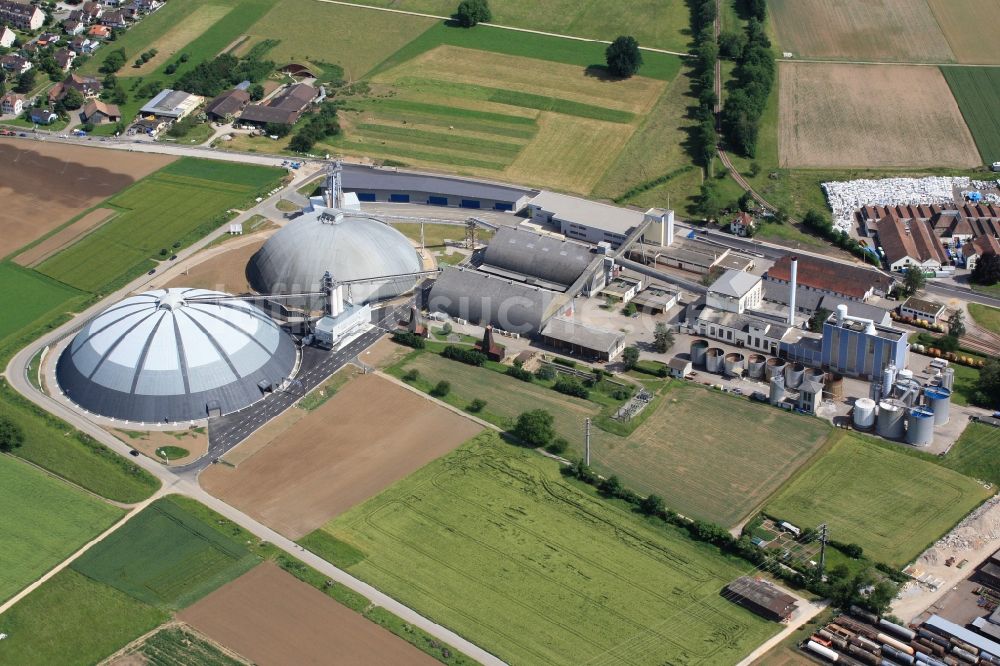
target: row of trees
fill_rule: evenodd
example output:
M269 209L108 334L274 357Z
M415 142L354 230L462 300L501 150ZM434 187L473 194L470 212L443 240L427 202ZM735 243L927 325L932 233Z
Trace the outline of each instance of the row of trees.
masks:
M716 151L718 140L716 130L715 109L718 99L715 91L716 83L716 65L719 53L714 34L714 23L716 19L717 9L715 0L693 0L691 10L691 27L695 43L693 63L693 90L699 101L693 112L698 123L692 134L691 141L691 151L695 161L710 170Z
M802 219L803 228L827 240L846 251L865 261L877 262L874 256L870 255L861 245L846 232L835 228L828 214L810 209Z
M770 43L761 20L752 17L748 22L743 35L727 34L725 40L720 39L720 45L726 44L726 55L735 59L737 65L733 73L732 88L727 97L721 113L721 124L728 143L733 150L747 157L754 157L756 153L760 119L767 103L776 74L776 67Z
M337 117L337 108L335 104L330 102L322 104L318 111L310 116L308 120L293 137L288 147L294 151L304 153L310 152L316 143L322 140L339 134L341 130Z
M199 64L178 78L174 86L180 90L208 97L214 97L231 87L245 80L258 83L271 72L275 66L273 62L249 57L240 59L229 54L222 54L211 60Z

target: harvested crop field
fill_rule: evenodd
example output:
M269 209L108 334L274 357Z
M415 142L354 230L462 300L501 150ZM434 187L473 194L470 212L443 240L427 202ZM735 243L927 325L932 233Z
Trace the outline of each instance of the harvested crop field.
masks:
M386 630L268 562L261 565L180 613L179 618L217 642L262 666L273 664L407 664L432 666L439 663Z
M68 246L118 213L114 210L106 208L97 208L85 214L75 221L44 240L16 256L14 260L17 264L27 267L32 267L62 249Z
M862 546L867 557L898 567L905 564L952 527L972 509L993 493L975 481L956 472L911 455L897 445L845 435L821 458L787 486L765 508L767 514L805 528L827 523L833 539Z
M156 49L158 54L138 68L129 67L127 71L129 76L144 76L151 73L193 41L232 10L231 5L206 3L198 5L165 33L148 45L145 50Z
M995 27L1000 24L1000 4L993 0L928 0L928 3L958 62L972 64L1000 64L1000 44L995 37Z
M938 68L897 65L876 66L785 62L779 65L780 97L779 153L781 166L790 168L867 167L970 167L982 163L972 136L944 78Z
M250 259L262 246L266 240L266 235L236 240L204 250L187 262L189 266L194 261L198 262L170 280L164 287L180 287L210 289L237 294L251 291L246 275L246 267Z
M234 468L216 464L200 476L201 485L212 494L250 514L290 538L297 539L464 442L482 429L472 421L429 403L420 396L377 375L359 375L346 384L334 397L299 420L251 457Z
M769 0L768 7L777 36L778 50L791 52L797 57L803 57L896 62L951 62L955 58L932 10L924 0ZM941 0L949 4L955 0ZM887 95L881 99L893 99Z
M0 198L4 203L0 216L0 256L4 256L50 232L100 201L117 193L137 180L174 161L174 157L141 153L130 153L69 145L12 139L0 139L0 174Z

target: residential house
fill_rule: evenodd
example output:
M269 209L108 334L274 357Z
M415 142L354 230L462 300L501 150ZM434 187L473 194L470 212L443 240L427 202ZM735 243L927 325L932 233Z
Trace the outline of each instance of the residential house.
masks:
M117 28L122 29L126 28L128 24L125 19L123 13L119 10L114 10L116 11L107 12L101 17L100 22L102 25L113 29Z
M942 322L945 312L945 305L926 299L911 296L900 306L899 310L902 317L918 320L924 320L934 325Z
M98 100L92 100L86 104L81 112L81 119L85 122L95 124L100 124L118 122L121 120L121 112L118 106L113 104L108 104Z
M62 26L67 35L72 36L80 35L84 31L85 27L83 23L78 20L67 19L62 24Z
M230 122L243 110L250 100L250 94L244 90L234 89L223 93L211 100L206 106L205 113L210 119L222 122Z
M36 41L39 46L50 46L55 44L59 42L61 38L59 34L48 32L39 36Z
M76 57L76 53L66 48L60 48L53 54L53 58L63 71L66 72L70 70Z
M19 75L32 69L32 62L17 54L11 54L0 57L0 67L9 72Z
M86 25L90 22L90 18L88 14L79 9L70 11L66 18L66 21L73 21L78 22L82 25Z
M271 123L293 125L315 98L318 90L307 84L295 84L288 87L266 103L249 105L243 111L239 118L242 123L261 126Z
M156 118L142 118L134 123L128 128L127 133L129 135L143 134L148 135L154 138L158 136L161 131L168 125L167 121Z
M34 31L40 29L44 23L45 15L38 7L28 4L11 0L0 0L0 23L4 23L24 31Z
M65 91L69 88L74 88L82 94L85 100L96 98L100 93L102 88L102 84L100 80L94 77L81 75L77 73L71 73L66 79L52 87L49 92L49 103L53 104L65 96Z
M69 48L79 55L89 55L94 53L101 43L87 38L82 35L78 35L69 42Z
M24 55L29 58L33 58L38 52L40 47L37 41L33 40L21 45L20 52Z
M0 26L0 47L9 48L13 45L16 39L15 33L7 26Z
M138 10L147 13L153 12L160 8L164 3L160 0L135 0L134 4Z
M102 6L97 2L90 0L84 3L81 10L86 17L88 22L91 23L98 21L103 14L104 10Z
M90 38L95 39L108 39L111 35L112 29L105 25L92 25L87 33Z
M20 115L23 111L25 102L25 98L23 95L11 92L8 92L0 98L0 113L7 115Z
M981 257L991 254L1000 254L1000 241L994 236L990 234L980 236L966 243L962 247L962 251L965 261L966 268L971 271L975 269L978 261Z
M58 119L58 115L51 110L53 109L46 107L39 108L32 108L30 111L29 117L32 122L39 125L48 125Z
M119 7L121 4L121 0L101 0L102 4L107 7Z
M730 225L730 231L735 235L745 237L752 236L756 228L756 223L754 219L749 213L741 211L732 221Z

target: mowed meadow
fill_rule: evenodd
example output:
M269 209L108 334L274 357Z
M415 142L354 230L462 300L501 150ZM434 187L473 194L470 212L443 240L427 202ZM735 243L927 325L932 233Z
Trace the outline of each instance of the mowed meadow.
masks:
M1000 160L1000 117L997 113L1000 103L1000 68L970 67L942 67L941 71L949 86L973 137L983 162L989 164Z

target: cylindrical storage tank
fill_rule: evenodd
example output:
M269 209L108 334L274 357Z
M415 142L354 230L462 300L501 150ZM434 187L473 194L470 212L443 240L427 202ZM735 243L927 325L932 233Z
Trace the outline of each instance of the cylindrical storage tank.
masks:
M875 423L875 412L876 404L873 399L866 398L862 398L855 401L854 406L853 423L855 428L862 430L867 430L872 428Z
M895 385L894 396L899 399L907 406L912 406L918 402L919 395L921 387L918 381L912 379L899 378Z
M826 374L825 391L831 398L838 399L843 398L843 376L836 373L830 372Z
M706 351L710 344L704 340L694 340L690 346L690 353L692 365L696 367L704 367L705 365Z
M943 387L952 390L954 382L954 368L948 367L943 370L942 383Z
M819 383L823 384L825 382L826 374L825 372L819 369L814 368L810 368L805 370L804 377L807 379Z
M922 407L915 407L910 409L907 418L907 426L906 439L907 443L916 446L927 446L933 441L934 413L927 409Z
M801 385L804 374L805 368L803 364L796 362L797 363L786 364L784 371L785 384L788 388L793 389L797 388Z
M732 377L735 376L740 376L743 374L745 365L745 358L743 354L737 353L729 353L724 358L724 369L725 375Z
M904 435L905 413L903 406L896 400L888 399L880 402L878 406L878 412L876 424L876 433L882 437L899 439Z
M897 371L896 378L897 381L904 380L911 380L914 378L914 374L912 370L905 368L903 368Z
M890 364L883 370L882 377L882 398L890 397L892 388L896 379L896 369L894 365Z
M765 357L759 354L751 354L747 360L747 377L751 379L761 379L764 377Z
M806 643L806 649L818 655L819 655L832 662L837 662L839 657L838 653L811 640Z
M705 361L707 372L717 373L721 374L724 368L724 360L725 352L720 348L711 347L707 349L705 353Z
M782 374L786 364L784 360L777 358L770 358L766 361L765 368L765 378L768 382L776 374Z
M783 376L779 374L775 374L770 381L769 402L773 405L778 405L784 400L785 389Z
M949 418L951 390L943 387L927 387L924 392L928 405L934 416L934 425L942 425L947 423Z

